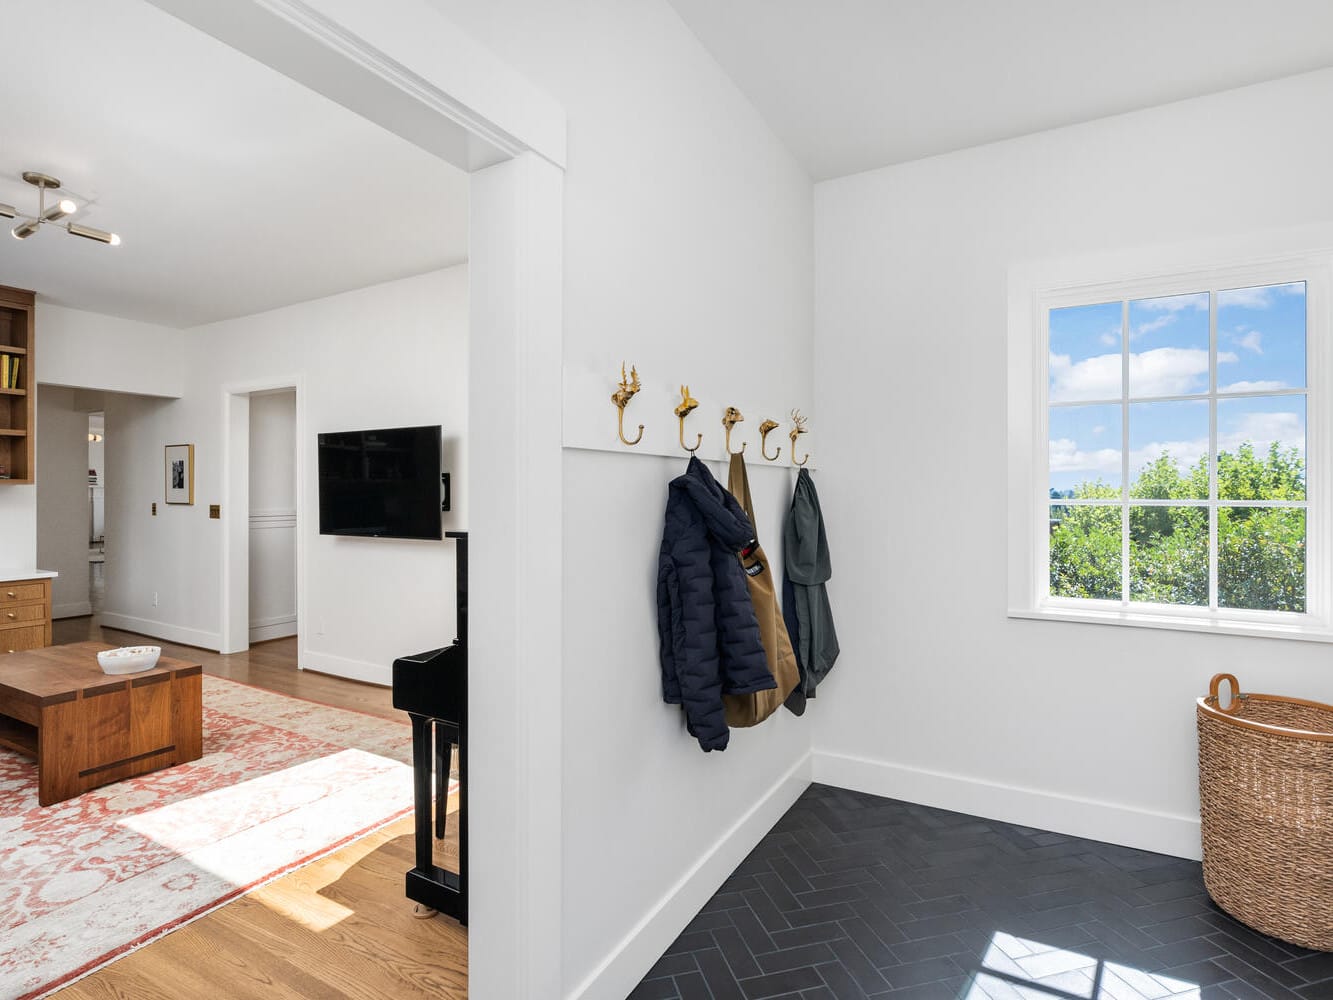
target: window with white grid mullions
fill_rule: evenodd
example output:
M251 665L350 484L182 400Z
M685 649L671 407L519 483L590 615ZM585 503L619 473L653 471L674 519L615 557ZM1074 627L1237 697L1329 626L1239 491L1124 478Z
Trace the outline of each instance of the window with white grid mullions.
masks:
M1101 606L1303 614L1307 612L1307 410L1310 404L1307 371L1307 282L1295 280L1241 287L1207 286L1180 293L1147 297L1122 296L1046 309L1048 530L1045 539L1049 602Z

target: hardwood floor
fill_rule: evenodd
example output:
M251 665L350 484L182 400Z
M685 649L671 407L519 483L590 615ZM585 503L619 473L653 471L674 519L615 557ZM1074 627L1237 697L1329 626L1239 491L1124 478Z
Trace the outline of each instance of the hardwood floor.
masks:
M223 1000L290 998L355 998L359 1000L425 997L458 1000L467 996L467 930L449 918L416 919L403 893L404 873L413 866L412 817L408 817L224 906L55 994L63 1000L178 1000L183 997L213 997ZM400 720L404 716L392 708L389 689L296 670L296 639L281 639L255 646L246 653L223 655L154 640L166 654L202 662L205 672L302 698ZM55 643L95 640L118 644L142 643L144 637L96 626L91 618L56 621ZM436 859L446 867L457 868L457 826L453 823L442 851L453 863Z
M150 642L161 647L165 655L200 662L207 673L332 706L362 711L382 717L403 721L405 715L392 707L390 689L297 669L297 639L290 637L254 645L247 652L227 655L155 639ZM56 645L82 641L101 641L117 645L130 645L146 642L146 636L98 626L93 616L58 620L53 623L53 641Z

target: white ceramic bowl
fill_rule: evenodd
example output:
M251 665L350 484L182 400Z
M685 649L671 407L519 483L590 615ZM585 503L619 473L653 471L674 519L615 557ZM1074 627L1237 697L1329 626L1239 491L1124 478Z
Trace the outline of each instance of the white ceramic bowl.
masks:
M155 666L161 654L161 648L157 646L132 646L99 652L97 656L99 664L104 672L112 675L133 673L149 669Z

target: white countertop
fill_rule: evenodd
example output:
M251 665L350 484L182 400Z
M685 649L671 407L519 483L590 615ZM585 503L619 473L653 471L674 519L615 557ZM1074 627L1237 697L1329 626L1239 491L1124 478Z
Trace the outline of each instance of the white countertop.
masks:
M0 567L0 582L11 582L21 580L56 578L59 574L55 571L34 569L24 570L16 570Z

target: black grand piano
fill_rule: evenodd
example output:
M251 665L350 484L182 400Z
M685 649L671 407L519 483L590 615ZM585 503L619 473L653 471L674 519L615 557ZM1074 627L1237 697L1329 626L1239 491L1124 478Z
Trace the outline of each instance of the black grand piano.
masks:
M467 532L446 532L457 543L456 596L458 636L452 645L396 659L393 664L393 706L409 713L412 725L415 811L415 867L406 874L406 896L429 910L440 912L467 923L468 826L467 821L467 777L468 755L467 720ZM434 864L432 836L442 840L445 836L446 807L451 747L459 747L459 808L458 812L459 874L448 871Z

